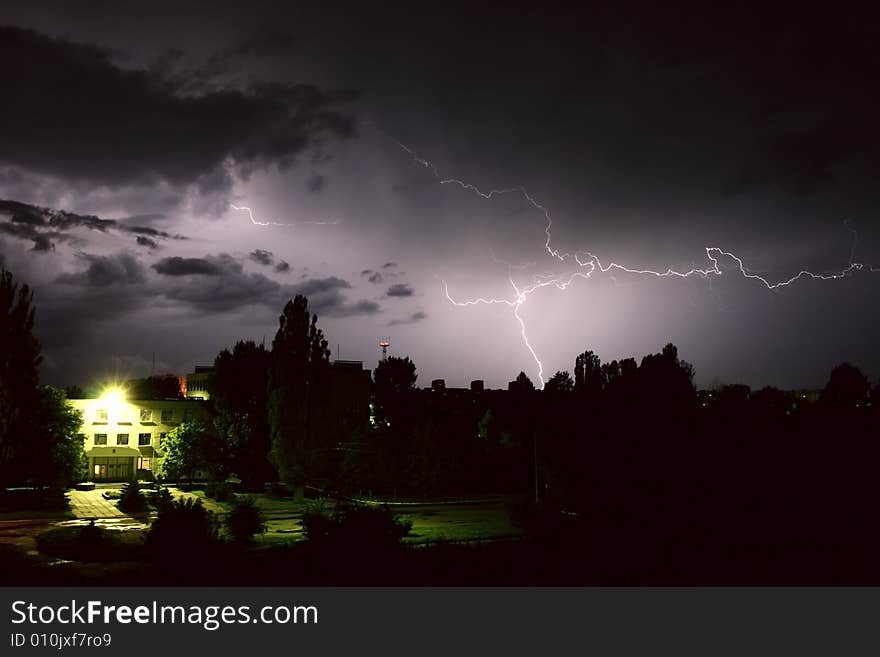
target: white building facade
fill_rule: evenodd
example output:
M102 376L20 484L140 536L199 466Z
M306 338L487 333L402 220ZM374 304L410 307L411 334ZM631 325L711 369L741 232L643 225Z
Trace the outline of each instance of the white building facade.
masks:
M95 482L108 481L129 481L133 479L153 479L158 459L161 455L160 447L162 438L182 423L204 416L204 402L193 400L126 400L120 395L106 395L97 399L70 399L68 404L82 413L83 421L80 434L84 439L84 446L89 465L88 478Z

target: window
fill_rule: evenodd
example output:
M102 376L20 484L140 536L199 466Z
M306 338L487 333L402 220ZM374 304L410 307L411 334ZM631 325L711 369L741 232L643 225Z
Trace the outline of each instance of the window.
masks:
M131 424L131 414L129 408L120 408L117 414L117 424Z
M118 433L117 436L117 445L129 445L129 433Z
M94 436L94 445L107 445L107 433L95 433Z
M159 434L159 444L161 448L163 442L168 434L166 432L162 432L160 433Z
M108 423L108 413L107 409L97 409L95 416L95 423Z
M152 418L153 412L151 409L140 409L140 422L143 423L152 422Z
M174 414L172 409L163 409L161 412L161 419L162 423L172 423Z
M138 460L137 468L140 470L151 470L151 458L140 457Z
M147 446L151 444L151 433L140 433L138 439L138 446Z

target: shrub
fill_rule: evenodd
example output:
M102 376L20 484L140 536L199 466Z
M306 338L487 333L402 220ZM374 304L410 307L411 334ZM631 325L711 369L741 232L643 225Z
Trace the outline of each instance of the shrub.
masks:
M250 542L255 534L266 532L266 524L262 513L252 498L245 497L235 500L233 509L225 518L226 529L235 542L243 544Z
M147 496L148 503L153 506L159 508L171 504L174 500L173 496L167 487L159 485L157 485L156 489L150 492Z
M205 508L200 500L189 497L177 500L160 508L156 519L152 524L147 536L147 546L155 556L178 556L182 554L190 553L196 556L216 543L217 535L217 527L214 514Z
M356 547L363 548L381 548L396 545L410 532L412 525L411 520L402 520L396 517L388 506L355 505L339 501L333 511L328 513L320 506L308 510L303 516L302 522L304 534L309 542L325 545L334 548Z
M213 483L210 483L205 486L205 493L207 497L214 499L219 502L230 502L235 500L235 487L231 484L224 482L217 482Z
M26 488L7 490L0 490L0 512L31 511L60 511L68 508L68 500L63 489L51 487L52 488Z
M123 486L119 500L117 503L118 508L127 513L136 513L145 511L147 506L147 501L137 481L131 481Z
M44 554L66 559L84 562L104 562L135 561L141 558L143 550L141 531L106 531L92 524L81 527L56 527L40 534L36 538L37 548Z

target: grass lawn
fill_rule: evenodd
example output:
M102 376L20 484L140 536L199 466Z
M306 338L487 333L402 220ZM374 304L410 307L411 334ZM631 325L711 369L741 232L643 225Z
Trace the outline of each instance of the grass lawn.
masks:
M56 527L40 534L36 538L37 547L44 555L83 562L103 562L136 561L144 557L144 546L145 532L141 530L107 531L95 529L91 536L91 541L87 538L90 527Z
M455 542L501 538L521 535L522 531L511 523L506 509L503 504L481 504L479 505L452 505L445 507L434 507L430 509L418 509L408 512L404 508L395 510L401 518L411 520L413 524L410 534L403 542L413 544L443 541Z

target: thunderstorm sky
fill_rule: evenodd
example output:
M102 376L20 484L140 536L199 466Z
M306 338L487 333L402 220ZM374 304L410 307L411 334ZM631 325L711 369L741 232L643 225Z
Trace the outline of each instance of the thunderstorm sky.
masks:
M375 5L161 2L3 3L0 27L0 260L35 291L45 382L63 385L151 372L185 372L241 338L271 341L285 299L306 293L336 354L376 365L379 338L390 336L392 353L414 358L422 386L439 377L456 386L477 378L501 387L522 369L537 382L537 369L510 304L455 307L446 297L443 280L454 300L517 298L513 287L585 271L571 258L560 262L545 250L546 217L520 191L485 198L449 178L482 190L522 188L553 217L552 246L562 252L585 252L632 269L708 269L705 247L720 247L771 283L786 280L800 272L837 273L853 262L880 265L876 71L880 65L878 23L857 5L791 3L770 9L742 5L699 12L621 3L608 6L492 3L424 7ZM731 259L720 260L721 277L659 278L616 271L534 291L517 309L546 375L572 367L576 353L591 348L605 360L654 352L671 340L696 368L698 385L735 382L786 387L820 387L832 366L847 359L879 378L880 274L865 267L837 280L802 280L773 291L740 275Z

